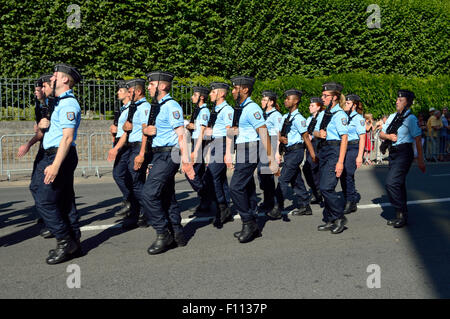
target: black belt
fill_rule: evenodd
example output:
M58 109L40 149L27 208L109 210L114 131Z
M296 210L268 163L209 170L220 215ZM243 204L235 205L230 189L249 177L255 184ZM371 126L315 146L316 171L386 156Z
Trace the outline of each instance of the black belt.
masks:
M326 140L324 143L324 145L333 146L339 146L341 143L340 139L339 141L337 140Z
M410 149L412 149L412 143L403 143L395 146L391 146L389 149L389 152L392 153L398 152L400 151L404 151Z
M304 143L297 143L295 144L285 148L286 152L287 152L303 148L304 147Z
M359 140L351 140L353 141L348 141L348 145L350 145L359 144Z
M152 152L155 153L171 152L173 148L176 148L176 146L168 146L164 147L152 147Z
M52 148L44 149L45 154L48 155L53 155L57 153L58 149L58 147L50 147ZM73 148L75 148L75 146L71 145L69 149L69 150Z
M129 146L133 148L137 147L141 147L141 144L143 143L139 142L129 142L128 145Z

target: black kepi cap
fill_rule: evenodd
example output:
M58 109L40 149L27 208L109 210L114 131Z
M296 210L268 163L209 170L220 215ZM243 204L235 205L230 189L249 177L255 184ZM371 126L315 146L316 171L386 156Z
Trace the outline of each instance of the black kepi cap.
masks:
M278 97L276 93L270 90L266 90L262 92L262 96L264 97L268 97L272 99L277 99L277 97Z
M211 90L219 89L223 89L228 90L230 86L226 83L220 82L213 82L211 83L210 84Z
M209 88L199 86L195 86L194 88L193 86L193 92L196 93L194 92L199 92L201 96L208 96L210 91Z
M145 80L140 78L135 78L137 79L133 79L126 82L126 88L136 87L134 86L139 85L145 88Z
M343 85L340 84L335 82L329 82L322 85L323 89L323 91L336 91L341 92L343 89Z
M174 74L164 71L154 71L147 74L148 79L150 82L153 81L159 81L172 82L173 78L174 78Z
M284 93L286 97L293 95L295 95L299 97L300 98L302 97L303 93L302 91L295 89L288 89L290 90L286 90Z
M67 64L56 64L54 68L54 72L62 72L71 76L73 79L75 83L75 84L80 82L82 79L82 77L79 71L74 67Z
M231 79L233 86L242 86L242 85L246 86L253 87L253 86L255 82L255 78L248 76L236 76Z

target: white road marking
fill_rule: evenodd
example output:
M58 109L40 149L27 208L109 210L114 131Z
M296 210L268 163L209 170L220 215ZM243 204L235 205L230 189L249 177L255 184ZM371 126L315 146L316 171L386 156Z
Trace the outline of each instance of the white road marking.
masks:
M81 227L81 231L105 230L111 228L121 228L121 222L116 224L105 225L85 226ZM426 204L445 202L450 202L450 197L446 198L440 198L423 200L409 201L408 200L407 205ZM188 218L182 219L182 225L185 225L191 222L207 222L212 221L214 217L194 217L192 218ZM374 204L358 205L358 209L368 209L386 207L392 205L389 203L382 203L378 204ZM289 215L292 213L284 211L282 215ZM235 215L234 218L236 220L241 219L239 215ZM257 216L265 216L262 213Z
M446 176L450 176L450 174L437 174L433 175L430 175L435 177Z

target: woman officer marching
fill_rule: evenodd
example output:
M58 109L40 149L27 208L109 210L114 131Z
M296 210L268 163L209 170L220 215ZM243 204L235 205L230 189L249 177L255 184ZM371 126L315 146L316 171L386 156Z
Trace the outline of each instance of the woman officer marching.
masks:
M366 131L365 128L365 120L363 116L363 107L359 96L355 94L348 94L346 97L346 102L343 109L348 115L348 144L344 164L344 169L340 179L341 185L346 203L344 214L348 214L357 210L358 194L355 187L355 177L354 177L356 169L361 167L362 163L365 144Z
M314 136L321 139L318 144L320 169L320 190L324 199L323 221L326 223L317 227L319 231L324 231L329 230L334 234L339 234L344 230L347 220L344 215L344 205L342 205L335 190L338 180L342 173L344 168L344 161L347 149L348 136L347 115L340 106L345 104L345 98L341 93L343 85L333 82L323 84L323 89L322 100L327 107L325 111L320 113L318 117L314 132Z
M411 114L410 108L415 97L413 92L406 90L399 90L396 105L397 113L391 114L384 125L379 137L388 142L389 148L389 169L385 184L389 199L396 212L396 218L389 220L387 224L396 228L400 228L407 224L407 205L406 176L414 159L413 142L416 142L417 152L417 159L419 168L423 173L426 169L423 156L423 151L421 141L421 130L418 124L417 118Z

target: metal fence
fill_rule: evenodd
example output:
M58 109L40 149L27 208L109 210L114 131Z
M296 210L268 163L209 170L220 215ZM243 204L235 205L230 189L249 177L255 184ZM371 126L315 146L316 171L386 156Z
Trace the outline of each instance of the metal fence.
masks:
M74 93L79 101L83 116L92 119L113 119L114 107L117 102L117 85L119 80L97 79L93 80L85 80L81 82L74 87ZM35 79L23 78L0 78L0 120L32 120L34 117L34 107L35 103L34 90ZM185 115L191 114L193 107L190 98L193 92L194 83L190 82L186 85L174 81L171 90L171 94L180 104Z

